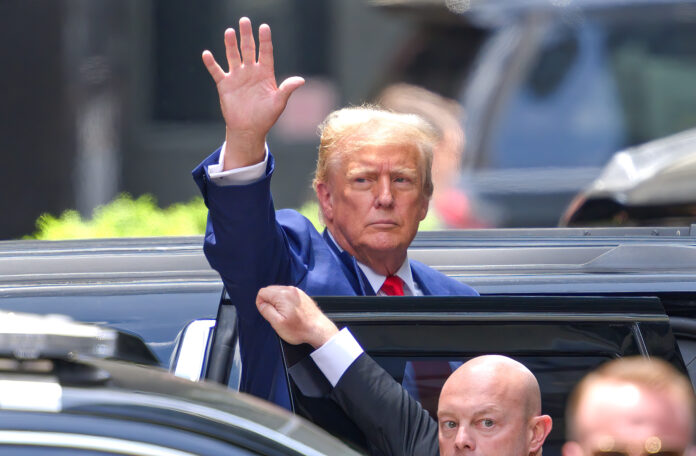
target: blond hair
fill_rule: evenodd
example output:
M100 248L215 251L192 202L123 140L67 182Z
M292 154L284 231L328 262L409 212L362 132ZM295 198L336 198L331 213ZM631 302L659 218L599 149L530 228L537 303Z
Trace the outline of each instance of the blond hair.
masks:
M688 379L673 366L664 360L657 358L646 358L638 356L632 356L613 360L603 364L598 368L585 376L575 387L569 397L566 407L566 432L568 440L573 440L577 439L576 416L579 405L589 390L594 386L603 382L619 382L628 383L646 390L668 394L687 406L692 427L693 426L696 401L693 388Z
M423 179L423 194L429 198L433 192L431 168L432 164L433 147L437 140L437 136L433 127L420 117L414 114L402 114L383 109L375 105L365 105L358 107L352 107L340 109L329 114L319 127L321 137L313 186L315 191L319 182L327 182L329 171L339 163L347 155L368 146L413 146L419 151L421 172Z

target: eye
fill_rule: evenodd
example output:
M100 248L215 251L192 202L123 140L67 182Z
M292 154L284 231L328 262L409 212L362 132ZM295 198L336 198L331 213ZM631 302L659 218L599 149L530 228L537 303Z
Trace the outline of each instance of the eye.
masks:
M490 428L494 427L495 423L494 419L486 418L480 421L481 426L486 429L490 429Z
M446 420L441 423L442 427L446 429L453 429L457 427L457 423L454 421L450 420Z
M369 187L370 183L370 177L365 175L359 175L361 176L356 176L350 179L351 185L352 185L358 188L365 188Z
M393 182L399 184L411 184L413 183L413 179L411 177L405 176L398 176L393 179Z

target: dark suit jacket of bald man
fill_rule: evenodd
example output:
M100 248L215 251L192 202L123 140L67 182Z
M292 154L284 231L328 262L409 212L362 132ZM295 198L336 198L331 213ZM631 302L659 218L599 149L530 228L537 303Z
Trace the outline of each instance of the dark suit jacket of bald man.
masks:
M419 402L414 399L380 366L368 355L364 353L353 362L340 379L329 395L364 434L370 451L370 455L413 456L439 456L438 437L438 425L422 407Z

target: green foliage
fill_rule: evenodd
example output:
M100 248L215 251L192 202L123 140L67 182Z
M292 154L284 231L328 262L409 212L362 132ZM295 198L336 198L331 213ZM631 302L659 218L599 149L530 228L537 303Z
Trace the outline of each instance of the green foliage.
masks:
M315 200L311 200L304 203L298 210L305 217L310 220L310 221L319 232L323 231L325 226L321 220L320 214L319 203Z
M440 219L436 214L435 210L431 207L426 216L424 220L422 220L419 226L419 231L429 231L443 229L443 225Z
M36 226L38 231L29 237L44 240L75 239L117 237L137 237L191 235L204 234L207 210L200 196L186 203L178 203L163 209L158 207L154 197L150 195L144 195L136 199L127 194L122 194L113 201L94 210L91 219L83 219L76 210L67 210L58 217L48 214L43 214L37 219Z
M207 210L202 199L198 197L186 203L178 203L163 209L157 206L155 198L150 195L143 195L136 199L124 193L111 202L95 209L90 219L83 219L76 210L67 210L58 217L48 214L42 214L36 221L37 232L25 238L45 240L78 239L96 238L200 235L205 232ZM324 227L319 215L319 207L317 201L308 201L298 210L310 220L320 232ZM421 230L437 229L440 225L436 217L429 214L420 226Z

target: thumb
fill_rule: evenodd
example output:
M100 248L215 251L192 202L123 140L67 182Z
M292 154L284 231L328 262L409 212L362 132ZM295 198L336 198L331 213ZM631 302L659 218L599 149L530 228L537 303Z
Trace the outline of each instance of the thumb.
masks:
M305 84L305 80L301 77L295 76L286 79L281 83L278 89L283 103L287 103L290 96L296 89Z
M277 324L283 320L283 316L278 311L272 301L272 294L259 292L257 296L256 303L257 308L262 317L268 321L271 325L271 326L275 328Z

